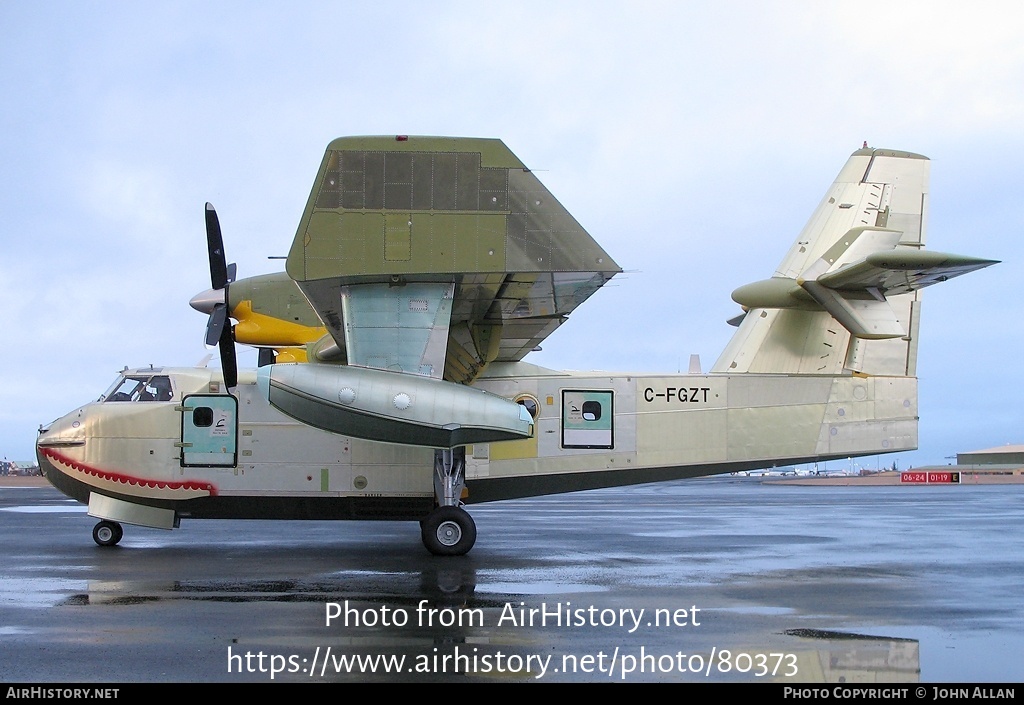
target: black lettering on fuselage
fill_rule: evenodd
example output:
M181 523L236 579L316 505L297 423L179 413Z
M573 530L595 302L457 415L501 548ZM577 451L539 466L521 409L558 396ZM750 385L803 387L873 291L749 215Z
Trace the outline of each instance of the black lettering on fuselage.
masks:
M707 403L710 390L708 387L667 387L660 391L647 387L644 391L644 398L646 402L651 403L657 400L662 400L669 403Z

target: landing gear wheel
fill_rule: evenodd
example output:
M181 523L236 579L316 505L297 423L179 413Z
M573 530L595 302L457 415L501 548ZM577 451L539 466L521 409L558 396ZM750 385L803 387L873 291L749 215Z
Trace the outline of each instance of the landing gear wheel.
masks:
M123 529L119 523L106 520L102 520L95 525L92 533L94 541L100 546L113 546L119 543L123 536Z
M451 506L443 506L437 508L423 520L421 533L424 546L432 553L439 556L454 556L466 554L475 544L476 536L476 526L471 516L462 508Z

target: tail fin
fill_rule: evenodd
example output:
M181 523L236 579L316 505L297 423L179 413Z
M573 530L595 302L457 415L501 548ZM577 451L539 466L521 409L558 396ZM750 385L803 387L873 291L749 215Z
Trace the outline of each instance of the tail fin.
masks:
M915 376L921 288L995 263L995 261L924 251L930 161L921 155L898 151L864 148L853 153L772 278L736 289L732 297L746 310L736 333L711 371L725 373L844 374Z

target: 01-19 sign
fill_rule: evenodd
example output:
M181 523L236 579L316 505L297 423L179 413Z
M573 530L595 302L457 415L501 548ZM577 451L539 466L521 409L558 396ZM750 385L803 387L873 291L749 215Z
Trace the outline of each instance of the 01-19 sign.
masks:
M943 472L908 471L901 473L900 478L901 483L920 484L960 484L960 472L941 471Z

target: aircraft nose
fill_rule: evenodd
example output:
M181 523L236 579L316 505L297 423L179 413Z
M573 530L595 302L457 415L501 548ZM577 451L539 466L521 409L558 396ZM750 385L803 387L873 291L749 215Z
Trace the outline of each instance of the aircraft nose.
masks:
M211 314L216 304L225 303L225 289L221 289L208 289L196 295L190 299L190 306L196 310L207 314Z
M45 425L39 427L36 443L37 451L48 448L63 448L76 447L85 445L84 425L86 421L83 410L79 410Z
M38 430L36 443L37 449L40 447L45 447L52 443L56 435L50 432L53 424L49 424L47 425L40 425Z

